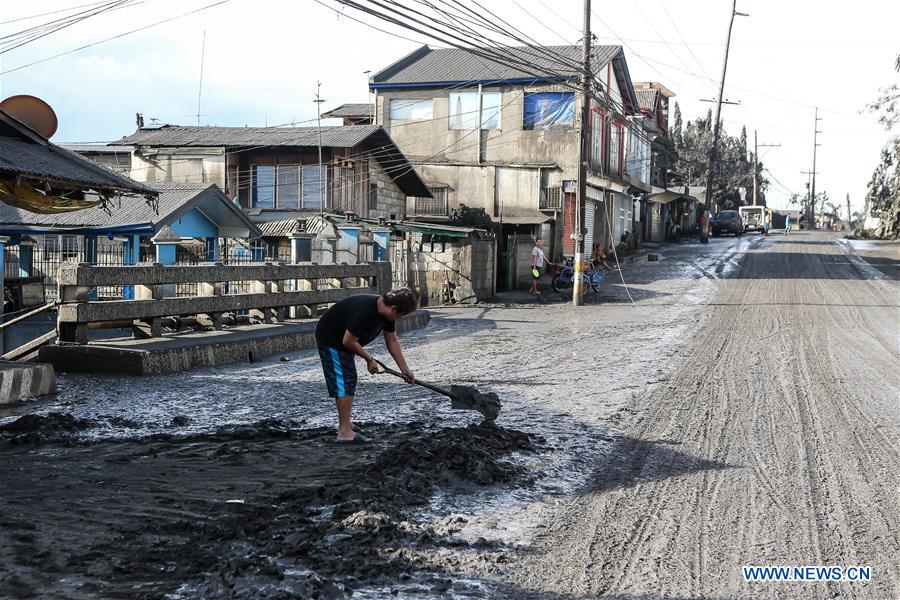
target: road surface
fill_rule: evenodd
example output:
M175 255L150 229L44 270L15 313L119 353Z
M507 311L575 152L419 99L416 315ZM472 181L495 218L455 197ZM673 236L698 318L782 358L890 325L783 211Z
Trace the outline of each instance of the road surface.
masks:
M663 247L660 262L636 261L607 279L601 292L577 310L549 293L529 306L484 305L434 310L431 325L401 338L416 375L426 381L468 383L498 392L505 402L496 428L476 427L478 413L452 410L446 399L385 376L361 376L354 417L377 442L370 448L333 447L334 407L327 399L315 350L162 376L61 375L58 396L0 411L0 597L268 598L272 597L437 598L704 598L898 598L898 483L900 291L896 279L897 245L858 247L870 266L834 234L799 232L786 236L747 236ZM871 582L750 583L740 577L742 565L870 566Z
M900 516L898 512L900 393L900 306L896 283L883 280L850 258L828 233L772 237L748 251L737 274L719 281L701 330L689 341L666 384L650 395L634 399L631 418L619 428L635 441L596 467L584 492L564 505L542 536L521 557L506 579L524 591L557 593L570 597L610 595L617 598L897 598L900 593ZM753 583L742 581L743 565L866 565L872 569L869 583Z

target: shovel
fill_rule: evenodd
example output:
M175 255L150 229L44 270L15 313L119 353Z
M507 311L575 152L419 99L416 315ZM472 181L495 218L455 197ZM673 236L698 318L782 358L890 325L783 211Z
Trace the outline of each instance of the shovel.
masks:
M483 393L473 386L459 385L451 385L449 390L445 388L415 379L415 384L434 392L451 398L451 408L462 410L476 410L482 413L488 422L493 422L497 417L501 408L501 402L498 396L493 392ZM403 374L388 367L376 359L376 363L386 372L402 379L407 380Z

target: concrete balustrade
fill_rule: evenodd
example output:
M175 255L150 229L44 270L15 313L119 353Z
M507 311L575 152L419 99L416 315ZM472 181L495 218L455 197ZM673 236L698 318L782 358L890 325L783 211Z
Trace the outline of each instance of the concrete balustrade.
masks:
M219 264L183 265L97 266L85 264L61 264L58 279L60 304L58 312L58 338L60 342L87 344L89 328L120 327L125 323L149 322L151 337L158 337L161 331L160 319L164 317L208 315L217 329L221 328L222 314L238 311L248 311L265 322L282 322L289 314L312 314L317 305L332 303L358 293L385 293L391 286L390 264L385 262L360 264L300 264L266 263L243 265L225 265ZM133 286L135 299L97 301L90 298L91 289L97 286ZM197 296L171 297L176 283L197 283ZM250 291L246 293L224 294L227 282L250 281ZM331 286L323 289L322 282L328 282Z

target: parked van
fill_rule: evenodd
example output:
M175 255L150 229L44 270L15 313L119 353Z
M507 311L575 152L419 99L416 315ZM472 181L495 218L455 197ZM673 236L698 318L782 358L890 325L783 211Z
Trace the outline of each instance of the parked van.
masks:
M772 211L764 206L740 206L739 210L743 223L743 227L745 232L751 231L766 232L771 225L772 219Z

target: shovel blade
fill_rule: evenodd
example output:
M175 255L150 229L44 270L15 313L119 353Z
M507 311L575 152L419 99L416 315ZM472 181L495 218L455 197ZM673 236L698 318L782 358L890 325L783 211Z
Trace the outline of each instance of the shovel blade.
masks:
M451 385L450 392L452 396L451 401L451 407L454 409L467 410L476 410L482 413L487 421L493 422L497 417L501 408L501 402L498 396L494 392L485 393L481 392L472 386L456 385Z

